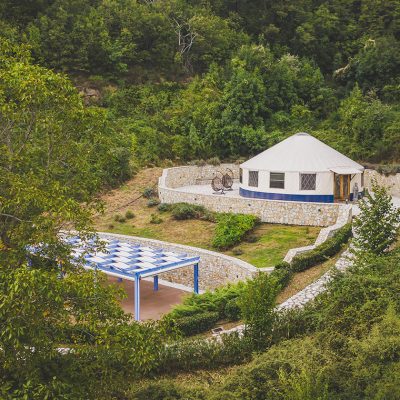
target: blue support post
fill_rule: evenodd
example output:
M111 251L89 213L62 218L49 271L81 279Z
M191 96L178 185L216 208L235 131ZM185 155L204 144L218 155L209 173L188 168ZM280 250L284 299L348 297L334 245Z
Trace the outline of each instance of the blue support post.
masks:
M199 284L198 280L199 276L199 268L198 264L194 264L194 293L198 294L199 292Z
M155 275L153 279L153 289L154 291L158 291L159 288L158 283L159 283L158 280L158 275Z
M120 284L123 280L122 278L117 278L117 280Z
M140 276L139 274L135 274L135 282L134 280L135 286L135 291L134 295L135 299L135 320L138 321L140 320Z

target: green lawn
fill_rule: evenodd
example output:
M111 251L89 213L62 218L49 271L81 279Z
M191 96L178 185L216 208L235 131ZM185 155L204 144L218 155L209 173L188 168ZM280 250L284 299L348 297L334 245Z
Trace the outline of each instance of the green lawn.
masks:
M281 261L284 257L289 249L296 247L301 247L313 244L319 232L320 228L312 227L295 226L271 224L262 224L253 232L258 238L257 242L253 243L243 242L231 250L226 253L244 260L255 266L260 268L265 267L270 267ZM244 252L240 255L235 255L239 250Z

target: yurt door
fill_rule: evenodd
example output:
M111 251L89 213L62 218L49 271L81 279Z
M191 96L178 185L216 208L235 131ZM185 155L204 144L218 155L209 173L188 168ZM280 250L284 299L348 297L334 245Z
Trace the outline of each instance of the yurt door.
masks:
M334 176L335 181L334 196L336 200L340 200L343 201L350 198L350 184L351 176L349 175L343 175L335 174L335 178Z

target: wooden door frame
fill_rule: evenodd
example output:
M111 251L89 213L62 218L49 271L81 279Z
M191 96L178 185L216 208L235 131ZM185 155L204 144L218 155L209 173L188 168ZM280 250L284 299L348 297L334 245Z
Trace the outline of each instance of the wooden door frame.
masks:
M346 200L346 198L344 192L344 176L348 176L347 182L347 186L348 186L347 190L348 194L348 200L350 200L350 194L351 178L351 174L340 174L334 173L334 199L337 200L342 201ZM339 189L340 193L338 194L336 190L336 177L339 176L340 181L339 185Z

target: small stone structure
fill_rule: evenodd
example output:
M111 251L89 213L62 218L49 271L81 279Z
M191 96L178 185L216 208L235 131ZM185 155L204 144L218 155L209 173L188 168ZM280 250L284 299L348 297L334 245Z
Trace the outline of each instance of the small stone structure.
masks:
M371 189L372 181L374 178L380 186L384 186L388 188L391 195L396 197L400 197L400 173L395 174L386 176L386 175L378 173L377 171L370 169L366 169L364 175L365 182L364 183L366 188Z
M169 251L202 257L199 264L199 286L201 290L213 290L220 286L244 280L251 278L257 274L260 270L252 265L242 260L219 253L199 248L139 237L108 233L99 233L100 239L116 239L130 243L144 245L155 248L162 248ZM193 287L193 267L186 267L176 270L162 273L159 277L165 280L187 286Z
M203 167L193 166L187 166L164 169L159 181L158 189L160 201L164 203L173 203L184 202L201 205L212 211L221 212L231 212L256 215L262 222L273 223L327 227L336 223L341 207L346 207L342 204L324 203L317 203L255 199L240 197L236 190L223 195L216 195L212 193L211 187L207 188L212 179L218 172L230 168L233 172L236 180L239 174L239 166L234 164L224 164L220 166L207 165Z

